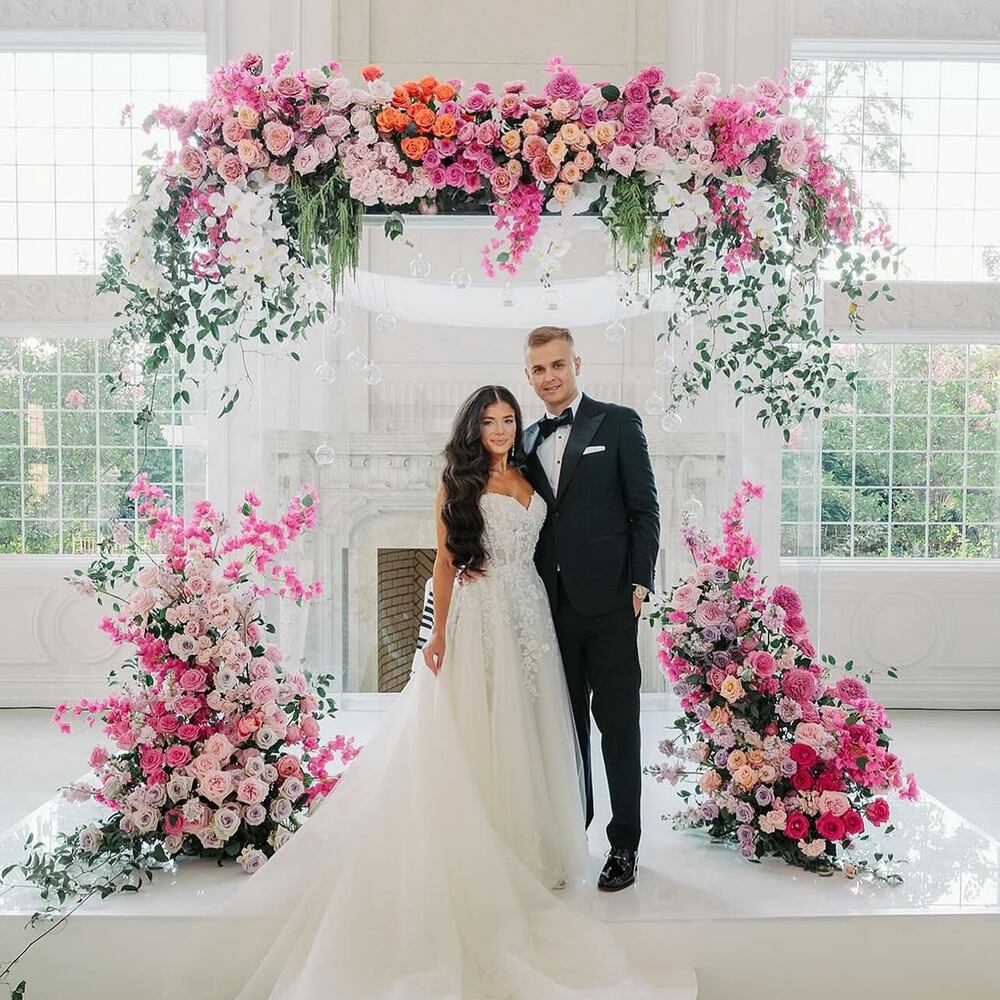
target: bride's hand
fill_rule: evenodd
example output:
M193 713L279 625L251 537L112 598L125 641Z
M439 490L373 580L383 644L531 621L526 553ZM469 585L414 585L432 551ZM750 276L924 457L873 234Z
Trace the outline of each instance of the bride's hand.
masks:
M430 670L437 676L442 666L445 652L445 640L443 635L435 634L432 633L431 637L423 647L422 651L425 663Z

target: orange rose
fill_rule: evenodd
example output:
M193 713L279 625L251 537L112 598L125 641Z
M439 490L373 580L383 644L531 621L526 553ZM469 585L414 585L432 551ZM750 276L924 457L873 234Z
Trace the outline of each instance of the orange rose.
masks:
M412 98L422 98L422 89L419 83L412 81L407 81L402 86Z
M506 132L501 136L500 143L503 150L509 155L513 155L520 148L521 140L520 133L517 129Z
M433 96L440 102L450 101L454 98L457 92L455 87L446 82L441 82L435 87Z
M412 116L414 123L421 131L429 131L434 127L436 116L434 111L424 105L418 109Z
M366 81L371 82L379 78L383 75L383 72L377 64L368 64L362 68L361 73Z
M394 110L395 120L395 127L396 131L401 132L406 129L410 122L409 114L405 111L401 110Z
M393 92L392 104L397 107L406 108L410 102L410 96L405 87L396 87Z
M401 143L402 150L407 157L414 161L419 161L430 146L430 140L423 136L404 138Z
M457 124L455 119L452 115L446 114L442 114L437 117L433 126L433 131L435 136L446 139L454 136L457 128Z
M422 91L425 97L430 97L434 92L438 84L436 77L429 75L422 78L419 82Z
M385 108L376 115L376 124L379 130L383 132L392 132L395 128L397 112L391 108Z

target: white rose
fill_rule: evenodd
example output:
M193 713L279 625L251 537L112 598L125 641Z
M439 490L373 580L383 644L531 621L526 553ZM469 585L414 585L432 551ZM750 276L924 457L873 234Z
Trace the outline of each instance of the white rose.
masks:
M258 826L266 819L267 811L264 805L260 803L257 803L246 807L243 814L245 822L251 826Z
M265 863L267 859L265 855L261 850L247 846L243 850L238 857L238 861L240 865L247 873L252 874L260 869Z
M291 816L293 809L292 803L286 798L276 798L270 808L269 813L273 820L280 823L285 821Z
M223 840L228 840L238 829L243 820L237 807L227 805L216 810L212 820L212 827Z
M96 854L103 840L103 833L96 825L90 824L81 831L78 842L81 850L90 855Z

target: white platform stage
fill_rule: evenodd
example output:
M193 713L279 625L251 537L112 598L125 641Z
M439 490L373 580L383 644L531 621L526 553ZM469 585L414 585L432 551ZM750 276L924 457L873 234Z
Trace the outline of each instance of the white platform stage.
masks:
M591 888L570 888L564 898L613 926L625 946L648 948L651 941L697 971L700 1000L844 1000L845 995L862 1000L996 1000L1000 995L1000 843L927 794L919 804L895 804L896 833L885 839L885 849L908 861L899 869L905 880L899 887L864 879L820 878L777 863L749 865L734 850L710 845L702 834L674 831L660 817L675 808L674 790L648 779L644 787L644 828L638 885L619 894L602 894ZM234 867L187 860L136 894L118 895L88 904L29 953L12 982L29 979L29 1000L138 1000L152 995L147 981L150 956L160 946L168 957L155 964L166 971L181 957L170 955L170 926L199 919L246 877ZM54 799L0 835L0 867L19 857L28 831L46 839L87 819L94 808ZM24 925L37 899L31 890L12 887L0 893L0 959L9 960L28 940ZM350 708L329 725L329 731L356 735L362 744L377 729L383 710ZM599 760L595 760L598 803L591 839L595 875L603 860L607 799ZM657 761L656 746L672 716L650 708L641 715L646 762ZM101 971L112 957L116 973L107 977Z

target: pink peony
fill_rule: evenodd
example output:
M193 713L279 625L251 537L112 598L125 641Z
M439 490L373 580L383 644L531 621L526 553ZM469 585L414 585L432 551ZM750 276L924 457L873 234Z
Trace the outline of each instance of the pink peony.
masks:
M301 80L293 75L286 75L276 80L273 85L275 93L284 98L290 100L297 100L303 98L305 94L305 88Z
M771 597L771 602L781 607L787 614L797 614L801 612L802 606L800 597L792 588L782 585L775 588Z
M314 171L320 162L320 157L315 147L308 143L307 145L300 147L295 156L293 162L294 169L301 175L306 175Z

